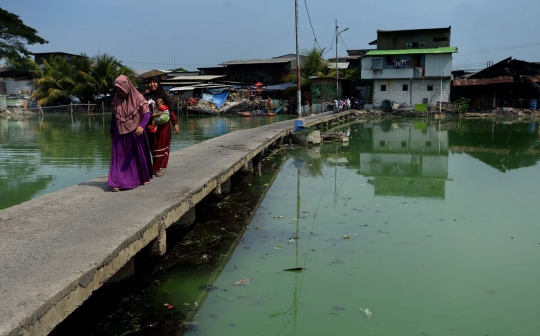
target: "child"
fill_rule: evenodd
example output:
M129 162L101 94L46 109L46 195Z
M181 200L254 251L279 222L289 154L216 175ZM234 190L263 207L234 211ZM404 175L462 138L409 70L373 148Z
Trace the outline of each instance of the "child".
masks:
M170 121L170 114L168 110L168 107L164 104L163 99L159 98L157 98L155 102L157 106L158 112L152 114L153 118L151 124L152 125L148 125L148 129L149 127L151 133L156 133L158 128L158 125L162 125Z

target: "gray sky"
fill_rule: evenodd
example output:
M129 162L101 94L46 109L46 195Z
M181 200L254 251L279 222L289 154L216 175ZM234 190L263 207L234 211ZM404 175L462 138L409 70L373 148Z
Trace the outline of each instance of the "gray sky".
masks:
M103 52L111 54L135 69L169 69L175 65L194 71L197 67L214 66L227 60L271 57L295 52L294 0L107 0L0 0L0 7L20 16L24 23L36 29L39 35L50 42L46 45L30 46L30 50L36 52L60 51L77 54L84 52L91 56ZM334 35L335 18L341 30L347 28L338 44L338 55L346 55L345 49L370 49L368 43L376 38L376 30L427 28L452 26L451 45L458 47L459 52L454 55L453 68L481 68L489 60L497 62L509 56L531 62L540 62L540 31L537 23L540 16L540 0L411 0L407 1L399 0L299 0L300 32L301 49L314 46L314 36L309 22L305 2L309 10L314 31L320 46L328 51L326 58L335 56L335 42L330 51Z

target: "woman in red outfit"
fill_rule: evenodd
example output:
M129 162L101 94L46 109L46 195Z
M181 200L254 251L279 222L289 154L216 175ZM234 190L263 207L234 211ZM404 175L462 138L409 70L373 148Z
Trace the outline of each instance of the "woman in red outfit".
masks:
M162 176L162 169L167 167L170 152L171 132L170 122L159 126L156 133L149 133L148 138L151 150L153 163L153 173L158 177ZM173 111L173 106L168 96L162 87L158 78L156 77L150 77L148 80L148 86L150 90L150 96L155 100L159 98L163 99L164 104L169 107L170 119L174 126L175 134L179 133L178 119Z

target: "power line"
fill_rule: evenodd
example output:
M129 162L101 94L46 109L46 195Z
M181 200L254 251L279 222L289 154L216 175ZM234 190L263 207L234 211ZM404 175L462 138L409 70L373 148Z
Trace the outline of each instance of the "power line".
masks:
M349 49L346 45L344 41L341 36L340 34L339 36L342 42L347 50Z
M331 49L332 51L334 40L335 40L335 36L336 32L334 32L334 35L332 39L331 45L328 51L327 51L323 53L326 53L330 51Z
M514 46L498 47L500 48L489 49L477 50L461 52L457 55L462 54L473 54L490 52L497 51L507 50L526 47L532 46L536 46L540 45L540 43L532 43L530 44L518 45Z
M308 9L306 0L304 0L306 10L308 15L308 19L313 33L315 42L320 50L322 50L322 49L319 44L317 38L311 21L310 14Z

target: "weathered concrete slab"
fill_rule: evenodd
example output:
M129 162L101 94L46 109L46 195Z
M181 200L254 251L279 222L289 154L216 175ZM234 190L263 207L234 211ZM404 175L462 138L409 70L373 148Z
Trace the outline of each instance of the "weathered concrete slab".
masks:
M185 213L263 150L290 133L294 124L291 120L253 129L238 131L194 145L171 154L169 165L162 177L154 178L149 185L117 193L109 192L105 177L92 180L0 211L0 335L43 335L49 332L128 262L137 252L163 234L163 228L169 227ZM347 116L352 112L346 111L338 114L327 113L304 118L307 127Z

